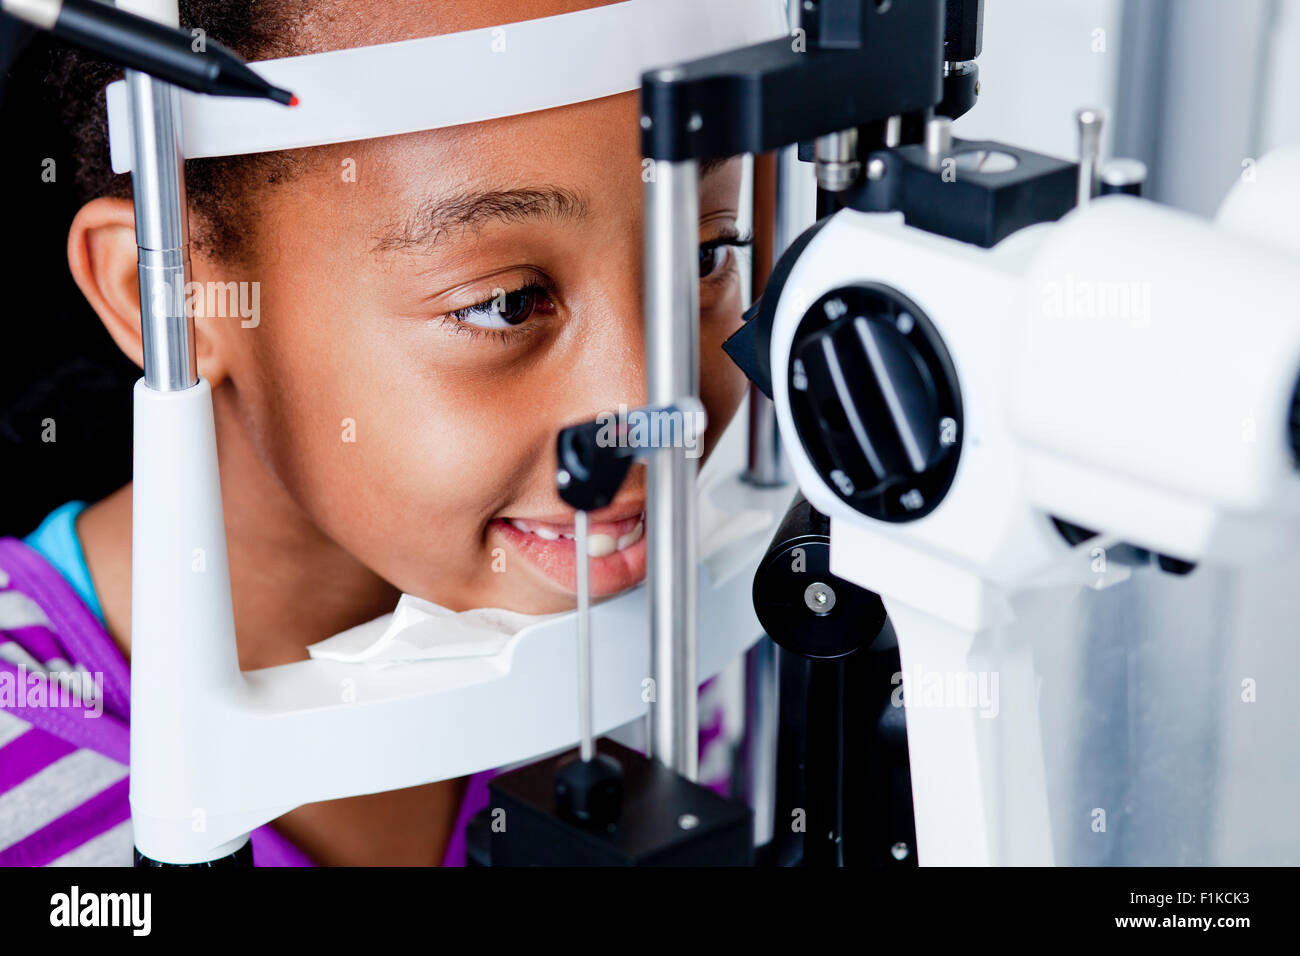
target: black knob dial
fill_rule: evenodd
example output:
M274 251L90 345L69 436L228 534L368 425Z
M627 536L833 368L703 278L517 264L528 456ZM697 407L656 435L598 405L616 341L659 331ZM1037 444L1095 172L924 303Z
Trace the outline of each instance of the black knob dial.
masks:
M804 316L794 334L787 373L791 408L803 447L827 483L841 498L866 515L886 521L911 521L930 513L946 494L956 470L963 437L961 400L954 366L934 326L916 305L888 287L866 284L834 289L821 297Z

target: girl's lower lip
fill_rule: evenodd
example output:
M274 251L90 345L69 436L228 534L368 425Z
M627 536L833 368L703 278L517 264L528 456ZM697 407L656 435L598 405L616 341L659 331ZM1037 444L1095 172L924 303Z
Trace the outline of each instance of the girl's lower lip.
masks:
M520 530L505 520L494 519L492 525L522 558L527 560L554 581L575 594L577 590L577 562L575 541L562 538L552 541ZM646 539L644 533L639 540L624 549L602 557L590 557L589 562L589 586L592 597L601 597L614 594L634 586L644 578L647 564Z

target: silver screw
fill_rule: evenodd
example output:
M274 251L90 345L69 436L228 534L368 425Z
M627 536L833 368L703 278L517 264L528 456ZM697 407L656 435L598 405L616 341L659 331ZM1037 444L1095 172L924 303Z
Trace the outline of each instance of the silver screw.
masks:
M895 859L900 861L906 859L910 853L910 848L907 843L901 841L894 844L891 848L891 854Z
M696 828L700 822L699 818L695 815L690 813L682 814L678 819L678 827L684 830L690 830Z
M867 166L867 176L870 181L880 181L885 177L886 171L886 166L884 160L878 157L870 160Z
M570 485L572 478L571 474L565 469L561 468L557 474L557 485L561 488L566 488Z
M827 614L832 610L836 602L836 594L830 586L821 582L814 582L805 589L804 598L807 607L814 613L820 616Z

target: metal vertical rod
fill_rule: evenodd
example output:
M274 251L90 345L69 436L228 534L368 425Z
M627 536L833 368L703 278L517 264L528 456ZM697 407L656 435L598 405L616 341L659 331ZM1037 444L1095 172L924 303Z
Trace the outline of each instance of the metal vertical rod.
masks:
M885 128L885 145L889 148L896 148L901 144L902 128L902 115L895 115L888 118Z
M753 157L754 201L752 205L753 229L756 241L765 242L765 248L756 251L751 279L751 301L756 301L763 291L773 266L793 240L806 227L796 221L796 182L800 172L809 173L805 165L801 171L796 146L788 146L767 155ZM745 481L759 487L773 487L786 484L789 480L784 462L775 406L756 386L750 384L747 459ZM802 21L801 3L792 1L786 3L788 26L792 35L800 29Z
M815 222L816 216L812 200L815 193L813 168L799 159L797 146L789 146L773 152L775 183L770 185L764 172L764 157L755 157L754 233L756 243L770 239L769 250L758 250L765 255L755 254L752 288L755 299L762 294L772 267L794 240ZM760 487L774 487L786 484L790 481L773 403L755 387L750 388L749 439L746 481ZM765 222L766 212L763 208L767 201L775 204L771 222Z
M788 480L784 466L781 441L774 404L755 386L751 385L749 393L748 457L745 481L758 487L776 487L786 484Z
M769 637L763 636L747 653L745 660L746 699L744 753L744 788L746 801L754 812L754 845L761 846L773 840L776 800L776 765L778 709L778 683L776 645Z
M763 845L772 839L776 798L777 678L775 667L775 645L765 636L746 654L744 786L747 800L754 813L754 844ZM764 292L772 267L797 236L812 223L814 216L804 217L799 187L801 174L805 185L811 186L814 170L798 161L798 146L787 146L764 157L754 156L754 184L753 223L756 240L768 243L755 257L751 286L752 301ZM749 386L748 456L745 480L759 488L788 484L789 477L783 454L775 406L756 386ZM792 36L802 27L802 5L796 0L786 2L789 29Z
M590 628L589 554L588 515L586 511L577 511L575 515L575 544L576 548L578 612L577 625L578 647L578 685L581 759L585 762L590 762L594 755L593 722L592 649Z
M185 390L198 382L193 318L185 307L190 266L187 206L181 138L180 92L173 86L138 71L125 72L131 110L134 159L132 169L145 382L151 388L162 391Z
M942 167L942 162L952 154L953 146L952 119L940 116L929 119L925 126L925 145L928 166L934 171L940 171Z
M647 533L652 674L654 697L650 710L650 755L692 781L698 773L697 585L698 561L696 481L698 463L681 448L664 448L651 453L647 465ZM645 310L647 353L648 400L652 406L668 406L699 395L698 199L698 167L696 161L657 161L645 191Z
M1097 180L1099 175L1104 115L1100 109L1086 108L1077 111L1076 116L1079 138L1079 172L1077 192L1077 206L1082 207L1087 206L1097 194Z
M747 306L761 297L779 252L777 237L779 226L778 204L781 151L753 156L751 219L754 241L749 294ZM748 428L747 463L744 479L752 485L767 487L783 484L785 480L782 470L779 435L774 406L758 388L751 384L748 389Z

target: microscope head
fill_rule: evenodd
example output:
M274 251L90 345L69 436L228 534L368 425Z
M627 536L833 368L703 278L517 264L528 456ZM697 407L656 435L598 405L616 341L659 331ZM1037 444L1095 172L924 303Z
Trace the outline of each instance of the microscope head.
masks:
M792 266L775 307L770 339L771 386L800 487L834 523L979 569L992 580L1019 577L1068 548L1051 519L1188 562L1237 562L1289 546L1300 522L1300 478L1293 422L1300 369L1300 328L1288 306L1300 295L1300 260L1289 249L1264 247L1202 221L1131 197L1103 198L1056 223L1023 230L988 250L906 226L899 215L840 212L819 230ZM881 580L836 564L837 571L867 587L880 588Z

